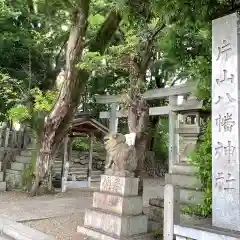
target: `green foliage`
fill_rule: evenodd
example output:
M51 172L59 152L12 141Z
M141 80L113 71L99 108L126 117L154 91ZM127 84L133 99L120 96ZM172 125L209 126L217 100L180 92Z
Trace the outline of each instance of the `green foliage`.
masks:
M24 190L30 191L29 190L31 189L33 181L34 181L34 175L36 163L36 160L37 156L36 151L33 151L32 154L31 160L28 168L25 168L23 174L23 184Z
M87 137L78 137L74 139L72 148L75 150L82 151L88 151L89 149L89 141Z
M168 159L169 133L168 135L169 129L169 123L168 118L161 118L157 125L157 128L152 130L154 138L154 143L153 150L155 153L156 159L159 160L163 161Z
M9 118L14 122L24 122L26 120L31 119L31 116L28 109L27 108L27 107L21 104L19 104L15 106L10 109L9 108L8 114Z
M8 112L8 116L11 121L23 123L28 124L35 132L39 137L43 128L44 120L45 116L49 113L52 108L57 96L57 92L55 91L46 91L44 94L39 88L35 88L30 91L30 96L33 100L33 102L28 102L24 104L20 103L17 104L10 108Z
M78 137L74 139L73 144L73 149L82 152L80 151L84 152L89 151L89 138L87 137ZM104 146L102 142L95 139L94 138L93 145L93 150L96 151L96 152L101 154L101 153L105 152Z
M156 240L162 240L163 238L163 233L162 229L158 230L154 230L153 232L153 235Z
M196 150L191 154L190 161L193 165L194 166L198 168L197 175L201 182L202 186L202 190L204 193L204 203L193 208L189 208L184 210L187 212L206 217L211 215L212 209L212 141L211 122L209 121L205 127L204 129L204 133L203 138Z

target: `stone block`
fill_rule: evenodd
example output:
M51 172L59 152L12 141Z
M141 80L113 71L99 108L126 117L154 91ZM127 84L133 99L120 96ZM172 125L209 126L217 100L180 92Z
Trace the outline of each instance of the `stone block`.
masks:
M162 222L164 217L164 208L154 206L150 206L148 212L148 216L149 220L155 221L158 222Z
M143 205L143 201L141 196L136 196L126 197L115 195L110 194L102 192L95 192L93 196L93 208L97 208L110 211L111 212L118 214L131 215L138 215L142 213Z
M0 171L2 171L2 162L0 160Z
M5 180L7 183L7 189L10 190L14 189L21 188L23 184L23 172L21 171L13 170L9 169L7 170L6 171L6 175Z
M161 207L163 208L164 206L164 200L160 198L152 198L150 199L149 200L149 204L150 206Z
M10 239L21 240L54 240L55 238L53 236L39 231L24 225L3 217L1 215L0 220L0 233L2 233L8 236L9 236Z
M139 179L137 178L126 177L110 176L106 175L102 175L101 178L100 191L112 193L117 194L123 196L137 196L138 194L138 187Z
M29 164L22 163L18 162L12 162L11 165L11 169L13 170L24 171L25 168L28 168Z
M0 182L0 192L2 192L6 191L6 182Z
M201 183L199 179L195 176L186 175L174 174L165 174L165 184L171 184L175 186L177 186L181 188L194 189L194 190L199 189L201 189Z
M191 189L181 188L180 189L180 203L187 204L195 205L203 203L203 192ZM158 188L160 189L157 194L157 197L160 199L164 199L164 185L160 185Z
M95 229L97 231L101 231L111 235L114 235L118 237L130 237L134 235L139 234L147 233L148 218L144 215L130 216L119 215L110 213L109 212L101 211L98 209L87 209L85 215L84 227Z
M16 161L17 162L27 164L29 164L31 160L31 157L25 156L17 155L15 159Z
M21 156L27 157L31 158L32 154L32 151L30 150L25 150L21 151Z
M184 163L186 164L181 163L183 164L174 164L172 167L172 173L174 174L187 175L196 176L197 168L188 164Z
M77 229L78 233L82 233L84 236L88 236L85 238L84 237L81 239L89 239L106 240L153 240L155 239L151 233L147 233L136 235L129 237L120 237L112 235L110 235L100 231L96 231L93 229L85 227L78 227Z
M3 180L4 173L2 172L0 172L0 182L4 181Z

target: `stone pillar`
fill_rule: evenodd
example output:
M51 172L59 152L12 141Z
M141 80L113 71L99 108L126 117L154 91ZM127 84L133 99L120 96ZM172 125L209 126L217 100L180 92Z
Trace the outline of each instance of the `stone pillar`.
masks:
M94 138L93 134L90 134L89 141L89 157L88 172L88 187L91 187L91 181L92 169L93 153L93 136Z
M240 64L240 58L239 13L235 13L213 20L212 29L212 185L213 199L212 210L213 226L240 231L240 155L240 124L240 104L239 100L240 94Z
M174 186L171 184L166 184L164 188L164 240L173 240L174 238L174 224L179 224L180 222L180 207L179 203L180 197L180 193L178 187Z
M106 174L101 176L100 192L95 192L93 196L93 209L87 209L85 214L84 227L78 227L78 231L84 235L94 239L109 240L121 239L150 240L153 235L147 233L148 217L142 214L143 206L143 201L141 196L138 196L138 178L134 178L133 175L124 177L109 175Z
M169 99L170 112L169 113L169 173L172 173L172 166L178 162L178 152L179 138L177 133L176 132L177 125L178 119L178 114L175 112L171 111L171 106L177 105L177 102L178 96L170 96Z
M61 181L62 181L61 184L61 188L62 192L65 192L67 188L67 181L69 169L70 164L69 163L69 147L68 149L69 138L67 135L64 139L64 155L62 168Z
M109 126L110 132L117 133L118 129L118 120L117 113L118 107L117 103L112 103L111 105L110 118L110 122Z

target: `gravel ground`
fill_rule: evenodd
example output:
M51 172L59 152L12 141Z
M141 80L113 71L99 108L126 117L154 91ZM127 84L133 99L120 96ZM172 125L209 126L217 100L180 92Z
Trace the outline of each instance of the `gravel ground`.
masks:
M0 193L0 214L4 216L12 219L22 223L23 224L43 232L48 233L55 236L57 240L71 240L75 234L77 230L77 226L83 225L85 208L91 206L92 200L91 193L87 192L73 191L64 193L60 193L52 196L50 195L29 198L26 193L16 192L8 192ZM35 214L37 212L39 212L38 216L45 219L36 220ZM39 206L41 202L42 207ZM35 218L33 221L31 218Z
M79 226L83 225L84 217L83 215L79 217L79 214L70 214L72 215L61 217L59 217L41 220L40 220L28 222L23 223L28 226L36 229L43 232L48 233L55 236L57 240L72 240L77 230L77 226Z
M53 195L40 196L32 198L29 198L26 193L16 192L10 192L0 193L0 215L7 217L40 231L54 235L57 240L78 240L85 239L76 234L77 226L83 226L84 220L85 208L91 207L92 201L92 192L86 191L72 190L65 193L60 193ZM144 206L148 205L149 198L157 197L160 190L159 186L162 184L163 179L146 179L144 182Z

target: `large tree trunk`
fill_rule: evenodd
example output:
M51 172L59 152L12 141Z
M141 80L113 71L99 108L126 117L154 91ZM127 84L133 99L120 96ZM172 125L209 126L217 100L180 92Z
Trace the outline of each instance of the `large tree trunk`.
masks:
M61 141L68 131L69 125L79 104L81 95L84 91L86 83L90 74L84 70L76 68L76 65L80 59L85 45L85 39L89 7L90 0L79 0L79 6L75 11L73 17L73 24L70 32L66 54L66 59L65 76L58 99L51 112L45 120L44 129L42 136L40 153L38 159L37 157L35 176L36 178L30 193L30 197L36 195L38 189L41 182L43 182L46 177L50 176L52 162L52 158L58 145ZM96 51L100 50L103 51L106 47L110 39L115 32L119 25L121 20L119 13L112 11L107 18L104 24L108 24L112 21L110 32L107 36L103 33L109 29L101 29L101 34L105 39L100 49L93 49ZM115 22L112 18L116 18ZM89 51L92 51L91 46Z
M73 14L73 24L70 32L66 54L66 63L64 80L62 86L58 99L49 116L45 119L44 130L42 135L40 153L36 163L36 170L35 174L36 178L30 194L32 196L36 194L39 184L45 177L50 175L50 172L54 150L59 142L58 135L63 135L63 134L72 118L74 112L75 112L80 100L80 95L85 85L85 79L79 76L79 71L76 66L76 65L81 57L85 44L84 40L86 32L89 7L90 0L81 0L78 7ZM79 95L75 90L79 90Z
M137 100L131 102L128 112L128 122L129 132L131 133L135 132L136 134L136 139L135 144L138 162L137 168L135 172L135 176L140 178L139 187L139 195L143 195L143 179L142 179L144 171L144 162L146 157L146 153L148 149L148 135L149 113L149 107L146 101L142 99L141 100L137 99Z

